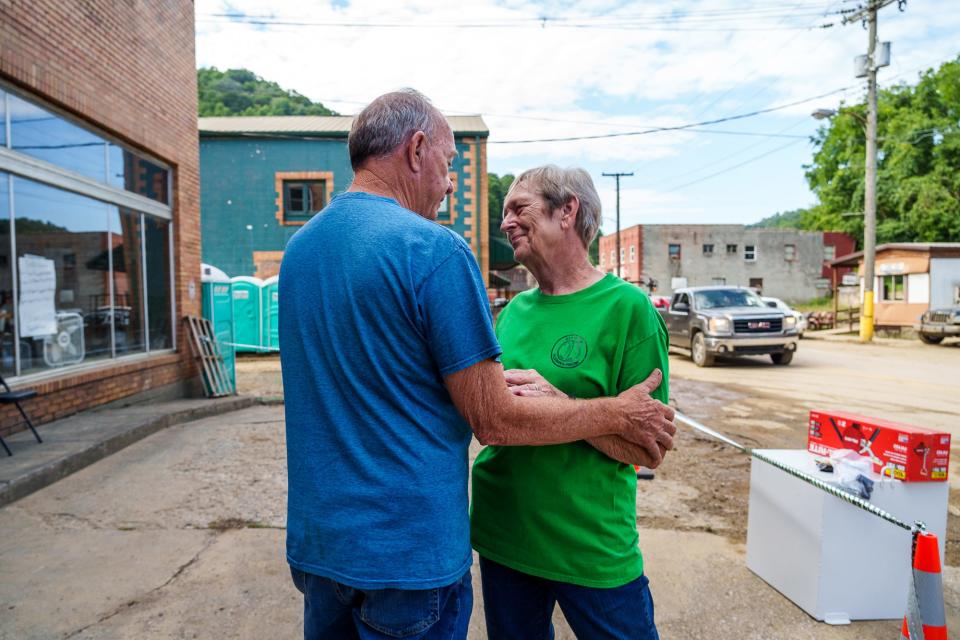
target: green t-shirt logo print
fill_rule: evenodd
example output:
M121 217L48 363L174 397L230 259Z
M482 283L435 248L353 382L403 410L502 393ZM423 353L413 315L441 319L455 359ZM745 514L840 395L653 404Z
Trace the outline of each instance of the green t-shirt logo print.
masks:
M585 360L587 353L587 344L584 338L576 334L569 334L559 339L554 345L551 351L551 359L554 365L561 368L574 368L578 366Z

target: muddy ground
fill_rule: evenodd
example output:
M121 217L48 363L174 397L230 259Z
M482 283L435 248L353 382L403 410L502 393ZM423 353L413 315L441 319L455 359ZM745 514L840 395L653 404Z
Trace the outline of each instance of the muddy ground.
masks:
M687 428L681 428L672 451L652 482L641 482L638 489L639 527L721 534L733 543L746 543L746 535L750 464L749 458L736 450ZM670 362L675 371L671 381L671 403L679 411L724 433L746 446L776 449L801 449L806 447L806 424L810 403L733 384L723 384L680 377L683 372L690 370L689 364L674 354ZM238 385L241 393L271 397L282 396L278 357L270 356L246 356L238 360ZM960 491L951 489L945 562L952 566L960 566ZM769 369L774 376L781 369Z

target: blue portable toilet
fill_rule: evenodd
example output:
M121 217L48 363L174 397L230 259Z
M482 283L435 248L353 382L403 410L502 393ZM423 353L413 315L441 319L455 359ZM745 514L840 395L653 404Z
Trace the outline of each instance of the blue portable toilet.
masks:
M236 390L234 335L232 289L230 278L221 270L208 264L201 264L201 289L202 317L210 321L231 382L232 388Z
M262 286L262 279L246 276L236 276L231 278L234 331L237 352L251 352L256 353L261 351L263 330L262 325L262 304L261 300Z
M278 289L279 276L271 276L263 281L262 298L263 311L262 312L262 324L264 333L261 344L266 348L272 351L279 349L278 312Z

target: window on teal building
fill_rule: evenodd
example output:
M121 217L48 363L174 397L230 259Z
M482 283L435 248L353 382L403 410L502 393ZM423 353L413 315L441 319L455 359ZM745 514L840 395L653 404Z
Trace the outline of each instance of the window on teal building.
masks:
M302 180L300 181L284 181L283 185L284 197L284 217L286 221L295 222L305 222L318 212L327 204L326 199L327 188L325 180Z

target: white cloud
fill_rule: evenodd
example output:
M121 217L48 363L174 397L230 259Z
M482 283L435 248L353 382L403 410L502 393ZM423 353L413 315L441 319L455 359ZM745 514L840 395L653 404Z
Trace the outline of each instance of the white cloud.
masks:
M735 114L800 100L848 85L850 92L791 107L766 120L746 121L768 132L807 115L814 109L862 99L862 82L853 78L853 57L866 49L866 32L857 25L808 30L723 31L730 24L743 28L813 26L838 18L820 18L815 13L847 6L838 0L796 2L789 6L722 0L686 0L670 2L669 10L697 15L696 28L719 30L690 31L559 28L556 18L644 26L668 12L665 3L626 3L609 0L535 2L508 0L405 0L357 0L334 8L328 1L258 0L197 0L197 64L227 68L244 67L348 114L385 91L404 86L415 86L446 111L485 114L492 140L576 136L628 129L623 124L665 126ZM696 167L702 139L688 133L675 132L592 141L522 145L490 144L490 170L504 172L532 160L603 167L628 168L638 163L690 155L690 165ZM904 14L891 7L881 11L879 38L893 41L893 64L880 72L881 82L915 79L919 67L934 65L957 54L960 15L947 0L910 4ZM209 17L233 8L247 15L266 15L296 22L391 23L405 28L254 26ZM703 208L668 199L657 201L650 191L629 196L663 215L694 215ZM600 125L508 118L493 114L514 114L558 120L599 121ZM435 27L456 24L502 25L489 28ZM733 150L753 142L731 138L726 144ZM732 22L727 11L752 11ZM545 27L529 21L548 16Z

